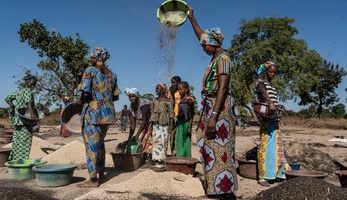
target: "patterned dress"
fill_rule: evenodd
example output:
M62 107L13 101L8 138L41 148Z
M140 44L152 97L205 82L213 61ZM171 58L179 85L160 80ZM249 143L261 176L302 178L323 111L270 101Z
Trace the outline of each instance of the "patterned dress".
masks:
M11 107L11 111L10 122L14 127L14 132L12 140L12 151L9 158L10 160L27 159L29 158L31 148L32 140L33 126L25 125L19 118L17 110L20 108L28 108L27 103L32 103L34 108L34 97L30 89L31 88L22 88L10 95L5 98L6 101L16 101L15 107Z
M141 120L143 119L142 112L143 109L147 109L149 110L148 114L150 115L152 111L153 107L153 102L147 99L145 99L139 98L139 103L138 108L136 111L132 109L131 105L129 109L129 110L132 116L137 120ZM141 142L144 148L144 152L151 154L152 152L152 143L151 145L152 138L151 133L148 128L149 124L150 123L147 123L144 129L139 136L139 138L142 138Z
M225 105L219 115L216 126L216 134L214 138L207 138L206 128L208 119L211 117L213 109L216 102L216 92L218 88L218 77L222 74L230 74L230 58L222 52L217 59L212 60L205 73L203 81L203 93L206 95L202 101L203 110L202 111L202 118L199 124L197 135L198 146L200 153L202 163L203 161L205 182L205 190L207 195L226 195L233 194L237 189L237 176L235 154L235 124L234 101L232 97L228 95L223 105ZM222 59L222 64L219 68L217 64L220 59Z
M170 126L170 120L174 120L174 115L173 106L171 101L162 101L155 99L154 98L153 105L153 110L150 118L149 121L153 123L152 136L152 160L162 160L166 158L166 154L168 145L168 137L170 129L172 129L172 123Z
M285 179L285 175L281 172L290 169L290 167L286 160L284 156L283 141L281 132L279 128L279 118L272 120L260 118L260 143L258 151L258 170L260 179L273 180L277 178ZM265 103L266 101L262 96L258 86L258 84L263 83L265 87L266 91L270 98L273 102L275 106L278 105L277 94L276 89L266 82L260 79L257 84L257 97L257 101Z
M104 139L110 126L114 121L114 113L115 111L113 101L113 96L119 95L121 93L118 88L117 83L117 79L115 75L107 76L100 72L94 67L88 67L85 71L80 84L78 88L80 91L87 92L92 94L92 99L90 103L86 103L83 105L82 116L83 117L82 134L86 148L87 164L90 178L96 178L98 173L104 171L105 165L105 150Z
M175 139L175 146L176 156L179 157L191 157L191 134L187 136L187 131L189 124L191 118L193 117L194 113L191 113L191 107L194 107L194 100L191 96L186 98L178 101L178 110L177 123L177 127Z

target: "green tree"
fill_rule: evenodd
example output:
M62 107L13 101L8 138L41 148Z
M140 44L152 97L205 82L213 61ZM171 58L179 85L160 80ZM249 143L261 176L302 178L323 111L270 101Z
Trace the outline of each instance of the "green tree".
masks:
M256 81L259 77L256 72L259 66L269 60L275 62L278 67L278 73L273 82L278 92L280 100L284 101L295 97L295 92L298 91L297 81L299 76L302 77L309 75L299 73L305 70L311 74L316 72L311 70L321 61L319 54L314 51L307 51L307 45L305 41L294 37L299 31L291 25L295 22L295 19L286 17L278 18L272 16L268 18L258 18L248 21L244 19L241 20L240 34L234 35L231 42L231 46L228 51L230 55L233 67L231 78L231 92L238 106L246 106L254 116L253 110L250 108L249 104L254 101L254 94ZM312 79L316 78L316 75L310 78Z
M344 104L340 103L336 105L331 107L330 109L333 116L333 117L338 118L343 118L346 113L345 106Z
M317 115L321 120L321 115L323 110L323 106L327 107L339 101L338 95L335 92L335 90L341 82L343 77L347 74L342 67L341 69L338 64L336 65L325 60L321 65L320 72L320 77L319 81L315 82L308 90L303 90L299 92L300 101L298 105L311 105L315 106Z
M77 32L75 41L71 36L64 37L59 33L53 31L50 33L44 25L35 19L32 22L21 24L18 33L20 36L20 42L27 42L32 49L36 50L39 57L44 59L37 64L37 66L42 72L31 72L39 77L37 90L40 94L40 102L44 103L46 107L50 107L54 103L59 104L64 96L66 95L73 99L76 94L76 89L83 75L84 69L89 66L88 59L84 57L88 54L89 46L81 40Z

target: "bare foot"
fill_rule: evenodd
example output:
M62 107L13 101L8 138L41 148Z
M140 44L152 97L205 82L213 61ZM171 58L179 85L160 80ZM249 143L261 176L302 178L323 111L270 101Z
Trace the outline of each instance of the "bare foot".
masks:
M93 180L90 180L77 184L77 187L82 188L88 188L99 187L99 183L97 182L91 181Z

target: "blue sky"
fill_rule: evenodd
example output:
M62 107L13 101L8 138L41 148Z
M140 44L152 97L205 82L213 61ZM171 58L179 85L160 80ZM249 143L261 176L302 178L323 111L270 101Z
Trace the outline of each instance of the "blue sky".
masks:
M160 35L163 31L163 26L156 17L156 10L164 0L61 0L57 1L37 0L15 0L11 1L3 1L0 10L1 15L0 22L1 29L0 46L1 69L0 78L1 87L0 98L0 107L8 107L4 98L16 90L15 80L18 80L12 76L24 76L23 70L18 66L24 66L33 70L37 69L36 65L41 60L35 51L31 49L27 43L20 43L18 33L20 24L27 23L35 19L41 22L50 32L55 31L65 36L75 37L76 32L80 34L80 38L90 46L90 51L97 46L103 46L110 51L111 57L107 62L111 69L117 73L119 81L119 86L122 91L127 87L137 87L141 94L150 93L155 94L155 86L161 82L171 85L168 78L169 68L173 71L173 75L178 75L196 89L194 93L200 102L201 79L210 57L203 52L189 22L178 28L173 57L175 62L173 68L169 67L169 62L163 59L163 55L169 55L169 49L163 52L159 42ZM323 58L347 70L347 0L236 0L232 1L212 0L189 0L185 1L194 8L195 15L202 29L220 27L225 37L223 47L227 49L231 46L232 35L239 33L240 19L250 20L256 17L268 17L274 15L278 17L291 17L296 19L294 26L300 31L296 38L303 38L308 43L308 48L318 51ZM344 90L347 86L347 77L345 77L337 90L341 103L347 105L345 100L347 96ZM121 110L122 106L129 103L127 96L123 93L119 101L115 103L117 111ZM285 102L286 108L297 111L301 109L295 102Z

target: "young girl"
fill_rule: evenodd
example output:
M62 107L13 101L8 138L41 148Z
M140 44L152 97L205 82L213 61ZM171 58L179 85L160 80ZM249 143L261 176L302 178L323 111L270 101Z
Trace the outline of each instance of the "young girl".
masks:
M151 115L149 121L152 125L152 159L154 166L164 166L164 162L163 161L166 157L166 152L168 144L168 138L169 132L171 132L173 128L174 115L170 92L165 84L158 84L156 87L156 94L159 96L153 100L153 110Z
M179 82L180 83L182 81L180 77L178 76L173 76L171 79L171 85L169 89L170 91L173 103L174 114L175 116L175 121L177 120L178 110L178 104L180 97L180 95L177 87ZM175 144L175 135L170 133L168 141L170 145L171 156L172 155L174 154ZM175 122L174 123L175 125Z
M175 130L176 134L175 142L176 146L175 145L176 155L178 157L191 157L191 138L192 126L194 114L194 100L190 95L189 85L187 82L183 81L179 83L178 84L178 90L181 97L178 103L178 113L176 126Z

